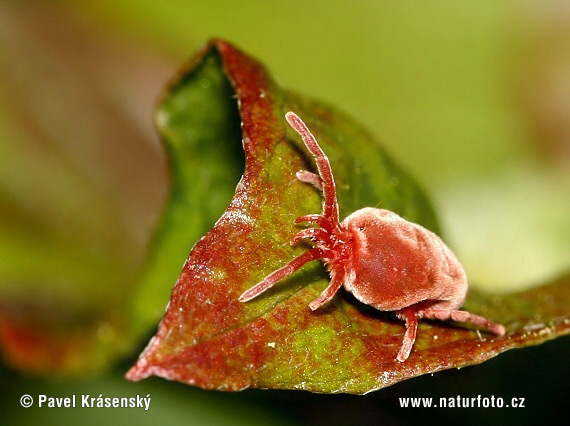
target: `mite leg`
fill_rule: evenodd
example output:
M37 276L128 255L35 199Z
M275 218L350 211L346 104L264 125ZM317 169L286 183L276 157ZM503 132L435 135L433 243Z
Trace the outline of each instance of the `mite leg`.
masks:
M320 214L309 214L302 216L298 217L294 220L294 224L298 224L304 222L310 223L314 223L323 228L329 231L333 228L330 221Z
M325 217L320 214L307 214L309 215L305 215L297 217L294 221L295 224L298 224L304 222L320 224L321 222L322 224L325 219L323 218Z
M291 261L286 265L270 274L259 283L243 293L239 298L239 302L246 302L256 297L273 286L282 279L291 274L299 269L305 264L311 261L323 258L326 252L326 250L319 248L314 248L305 252Z
M414 310L409 308L405 308L397 312L397 316L401 319L405 321L406 325L406 330L402 344L396 358L397 361L402 362L406 361L409 356L413 346L416 339L416 335L418 326L418 319L416 314Z
M336 274L331 278L331 282L327 287L320 295L320 296L309 304L310 309L313 311L317 309L324 304L333 298L342 285L344 280L344 274Z
M301 137L307 148L315 159L321 183L324 201L323 215L331 224L334 229L340 228L339 209L334 179L330 163L327 157L319 145L316 139L302 120L294 112L288 112L285 116L287 121L291 126Z
M417 313L424 318L442 320L442 321L449 320L460 322L469 322L494 334L501 336L505 334L505 330L504 326L497 324L486 318L472 314L470 312L459 310L433 309L426 309Z
M320 241L326 244L330 241L330 234L322 228L308 228L302 230L295 235L290 241L290 245L295 245L299 243L302 239L308 239L315 242Z
M314 173L302 170L303 171L298 171L296 174L297 179L302 182L311 184L316 188L321 191L322 191L322 181L319 175L318 175Z

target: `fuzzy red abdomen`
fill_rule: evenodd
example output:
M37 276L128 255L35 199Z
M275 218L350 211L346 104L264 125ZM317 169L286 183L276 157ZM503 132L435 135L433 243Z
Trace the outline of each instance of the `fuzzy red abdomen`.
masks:
M460 307L464 300L467 289L467 281L463 268L457 259L438 236L419 225L409 222L392 212L380 209L367 208L358 211L346 218L344 224L356 235L350 274L353 279L346 282L345 287L364 303L368 304L380 310L397 310L425 301L441 301L440 306L451 309Z

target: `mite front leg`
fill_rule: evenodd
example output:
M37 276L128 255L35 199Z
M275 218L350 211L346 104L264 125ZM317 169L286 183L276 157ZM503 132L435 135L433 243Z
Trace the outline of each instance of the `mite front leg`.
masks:
M317 190L322 191L323 190L322 185L322 180L319 175L316 174L308 171L301 170L296 173L296 176L298 180L302 182L312 184Z
M319 248L314 248L305 252L291 261L286 265L270 274L259 283L246 291L239 297L239 302L246 302L256 297L273 286L282 279L301 268L305 264L313 260L322 259L326 254L326 250Z
M330 231L332 228L330 221L326 219L323 215L319 214L309 214L302 216L298 217L294 220L294 224L299 224L304 222L309 223L314 223L323 228Z
M469 322L496 335L501 336L505 334L505 330L504 326L495 323L488 319L471 313L467 311L457 310L435 309L427 309L419 312L418 313L421 317L429 319L435 319L444 321L447 320L451 320L459 322Z
M322 244L326 245L330 240L330 234L325 230L321 228L308 228L300 231L291 239L290 244L292 246L297 244L304 239L308 239L316 243L320 242Z
M309 304L310 309L313 311L317 309L321 306L326 303L333 298L342 285L344 280L344 274L337 274L332 277L330 283L324 291L320 295L320 296Z
M415 311L410 308L405 308L397 312L397 316L401 319L405 321L406 325L406 330L402 344L396 358L397 361L402 362L406 361L409 356L413 346L416 339L416 335L418 326L418 318Z
M330 222L335 230L340 229L339 214L339 209L334 179L330 163L328 159L315 138L303 121L293 112L287 112L285 118L291 126L301 137L305 145L315 159L317 166L318 173L321 183L324 202L323 216Z

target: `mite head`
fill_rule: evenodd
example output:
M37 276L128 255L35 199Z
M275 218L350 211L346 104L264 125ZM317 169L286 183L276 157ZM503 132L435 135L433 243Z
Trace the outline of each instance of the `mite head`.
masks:
M344 228L351 232L358 243L365 246L369 235L371 236L376 235L390 225L390 223L396 222L399 216L392 212L387 210L368 207L356 211L345 218L342 224Z

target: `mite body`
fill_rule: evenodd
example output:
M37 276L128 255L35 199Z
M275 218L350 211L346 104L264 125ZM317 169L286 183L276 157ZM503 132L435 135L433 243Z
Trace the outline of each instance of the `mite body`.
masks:
M307 239L313 243L313 247L270 275L240 296L239 300L245 302L254 298L300 268L306 263L318 259L322 260L331 276L331 283L309 306L311 310L315 310L331 299L342 285L360 301L382 311L395 311L397 316L405 321L406 327L404 338L396 359L402 363L408 358L415 341L419 318L469 322L494 334L504 335L504 327L484 318L459 309L464 302L468 287L467 277L458 259L436 234L417 224L407 221L391 211L375 208L363 208L353 213L340 222L334 177L328 159L307 127L295 113L288 112L285 119L301 136L305 144L317 163L318 175L307 171L297 172L297 178L303 182L312 184L323 193L323 213L298 217L294 223L306 222L317 226L301 230L292 240L291 245Z
M353 257L348 269L344 285L358 300L384 311L396 311L428 300L430 308L454 309L462 305L467 291L467 281L465 273L457 259L437 235L418 225L405 220L391 211L372 208L364 208L348 216L342 223L344 228L352 235Z

